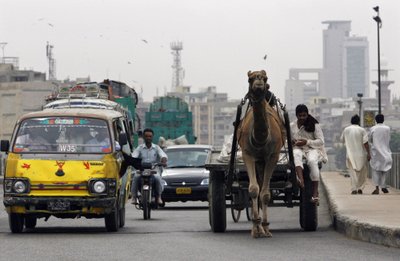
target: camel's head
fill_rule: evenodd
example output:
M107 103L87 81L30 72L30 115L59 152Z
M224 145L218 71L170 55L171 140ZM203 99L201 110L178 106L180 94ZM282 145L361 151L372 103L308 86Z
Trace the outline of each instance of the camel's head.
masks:
M268 78L266 72L263 70L260 71L248 72L249 92L250 96L252 96L253 99L257 99L257 97L265 97L265 94L269 88L269 84L267 82Z

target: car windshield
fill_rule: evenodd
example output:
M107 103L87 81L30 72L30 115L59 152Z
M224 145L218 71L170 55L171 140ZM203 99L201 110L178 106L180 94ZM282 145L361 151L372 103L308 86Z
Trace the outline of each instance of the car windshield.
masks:
M204 167L208 154L210 150L209 149L195 148L179 148L175 149L168 149L167 148L166 153L168 156L168 167L166 168L175 168L198 167Z
M77 117L45 117L43 118L34 118L25 120L20 124L13 147L13 152L24 153L107 153L111 152L110 136L106 121L98 119Z

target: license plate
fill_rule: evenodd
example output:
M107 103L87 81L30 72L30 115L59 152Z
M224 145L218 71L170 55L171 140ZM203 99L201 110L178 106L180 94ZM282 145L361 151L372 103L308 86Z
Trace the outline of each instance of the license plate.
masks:
M68 201L56 200L58 201L52 201L48 202L48 210L51 211L65 211L70 209L70 202Z
M192 189L189 187L178 187L180 188L176 188L176 194L190 194L192 193Z

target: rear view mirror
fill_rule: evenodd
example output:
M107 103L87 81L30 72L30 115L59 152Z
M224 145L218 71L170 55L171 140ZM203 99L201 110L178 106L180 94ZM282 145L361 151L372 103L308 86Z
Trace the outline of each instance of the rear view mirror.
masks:
M122 146L123 146L127 144L128 143L127 134L125 133L120 133L119 136L119 141L118 141L121 147Z
M10 145L9 140L1 140L0 149L0 151L4 152L8 152Z

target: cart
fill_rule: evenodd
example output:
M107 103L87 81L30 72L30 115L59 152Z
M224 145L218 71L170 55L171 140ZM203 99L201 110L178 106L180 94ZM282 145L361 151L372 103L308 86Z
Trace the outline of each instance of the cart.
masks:
M210 172L209 185L209 222L213 232L225 232L226 228L226 210L227 206L226 201L230 202L231 213L234 222L238 222L242 211L246 211L247 220L251 220L251 202L248 191L249 181L245 166L243 162L239 162L236 158L237 144L236 130L240 120L242 108L244 101L238 105L236 119L234 123L234 130L231 153L229 162L220 162L218 159L220 151L213 151L208 159L205 166ZM311 202L312 190L312 185L307 164L304 164L304 189L300 189L298 185L294 165L293 150L291 141L289 116L285 108L281 105L287 137L286 147L282 149L280 159L273 173L270 183L271 199L268 206L292 207L299 206L299 222L302 229L306 231L315 231L318 225L317 212L317 205Z

